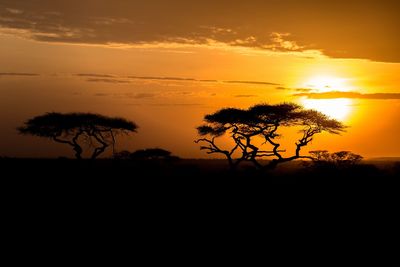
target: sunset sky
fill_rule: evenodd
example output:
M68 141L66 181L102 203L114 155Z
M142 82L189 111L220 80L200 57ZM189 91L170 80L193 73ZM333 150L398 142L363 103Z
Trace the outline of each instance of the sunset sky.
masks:
M18 135L16 130L26 119L48 112L92 112L112 116L121 116L134 121L139 125L139 132L119 142L117 148L133 151L140 148L160 147L186 158L209 158L193 141L198 137L195 127L201 124L203 116L223 107L236 107L245 108L258 103L294 102L320 111L349 125L347 132L339 136L320 134L306 150L325 149L332 151L349 150L367 157L400 156L400 0L253 0L245 1L205 0L199 1L168 0L79 0L0 0L0 156L33 157L73 156L69 147L39 138ZM290 132L286 146L293 146Z

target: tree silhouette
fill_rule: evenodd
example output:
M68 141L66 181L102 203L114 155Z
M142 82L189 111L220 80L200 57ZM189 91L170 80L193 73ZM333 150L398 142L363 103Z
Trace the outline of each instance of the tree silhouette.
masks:
M326 163L333 164L337 166L349 166L354 165L360 162L363 158L361 155L355 154L349 151L340 151L332 153L327 152L329 151L323 150L317 150L315 151L311 151L309 152L312 156L314 163L319 164L323 163L322 164Z
M205 123L197 128L199 135L205 137L197 140L194 142L205 144L200 147L201 150L206 150L208 154L219 153L225 155L229 163L230 168L234 169L243 161L250 161L258 168L262 169L269 168L275 168L278 164L302 158L312 159L310 156L300 156L301 149L312 141L315 135L323 132L327 132L333 134L339 134L344 131L346 127L342 123L330 118L323 114L314 110L307 110L296 104L290 103L284 103L275 105L261 104L253 106L246 110L234 108L225 108L204 117ZM281 127L299 127L301 136L295 144L296 148L294 155L285 158L281 153L287 151L280 149L281 145L278 139L282 136L278 132ZM234 144L232 148L227 150L221 148L216 143L216 138L223 136L228 133L232 139ZM263 142L262 146L257 146L253 143L256 138L261 138ZM261 164L260 159L272 157L266 166ZM260 149L266 145L270 146L268 150ZM234 154L239 154L239 158L234 158Z
M92 159L96 158L101 154L111 145L114 149L117 134L127 134L131 132L136 132L138 126L134 123L123 118L113 117L109 117L97 114L87 113L67 113L65 114L53 112L31 118L24 123L24 126L18 128L19 133L32 135L52 139L53 141L71 146L75 152L76 159L82 159L82 144L86 144L93 148Z

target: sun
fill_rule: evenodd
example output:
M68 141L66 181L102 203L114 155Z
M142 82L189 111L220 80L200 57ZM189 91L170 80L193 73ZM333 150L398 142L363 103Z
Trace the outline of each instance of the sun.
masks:
M304 84L304 87L320 93L332 91L349 91L350 87L348 83L348 79L344 78L337 77L331 76L314 76L306 81Z

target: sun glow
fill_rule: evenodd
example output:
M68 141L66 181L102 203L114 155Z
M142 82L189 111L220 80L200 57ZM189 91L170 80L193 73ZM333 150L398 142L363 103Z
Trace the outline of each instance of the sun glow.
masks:
M350 87L348 83L348 79L330 76L315 76L308 80L304 85L306 87L310 89L320 93L332 91L349 91Z
M330 117L341 121L345 121L349 119L349 115L350 115L353 109L353 101L350 99L302 99L302 104L305 108L309 109L313 109L321 112Z
M313 109L319 111L332 118L342 121L348 120L351 113L353 109L353 100L340 98L336 99L313 99L305 97L300 99L300 101L303 106L308 109ZM303 83L303 87L307 89L310 93L314 93L341 92L346 92L354 90L349 82L350 79L326 75L319 75L317 76L313 76L307 80Z

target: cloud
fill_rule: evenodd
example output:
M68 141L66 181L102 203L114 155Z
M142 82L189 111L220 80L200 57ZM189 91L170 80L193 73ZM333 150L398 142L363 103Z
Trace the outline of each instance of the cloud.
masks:
M128 76L128 78L134 79L151 80L159 80L176 81L197 81L196 79L190 78L171 77L160 77L142 76Z
M95 82L110 83L114 83L118 84L123 83L130 83L130 81L116 79L106 78L88 78L90 79L86 79L86 81L91 82Z
M181 81L200 82L219 83L219 82L235 84L245 84L264 85L280 85L278 84L269 82L255 81L221 81L210 79L196 79L192 78L176 77L167 77L147 76L128 76L128 78L135 79L150 80L154 80L175 81Z
M204 82L217 83L218 81L219 80L215 80L209 79L208 80L206 79L204 80L197 80L200 82Z
M400 93L378 93L364 94L356 92L345 92L331 91L333 92L319 93L303 93L295 94L295 96L303 96L312 99L331 99L342 98L363 99L387 100L396 99L400 99Z
M313 91L313 89L309 88L294 88L293 90L297 92L306 93Z
M220 81L212 79L198 79L183 77L173 77L151 76L135 76L119 77L114 75L108 74L82 73L84 74L75 74L76 76L83 77L92 77L86 80L92 82L97 82L120 83L129 83L129 80L124 80L124 78L136 80L164 81L192 82L218 83L241 84L255 85L272 86L281 85L279 84L270 82L260 81Z
M160 106L165 107L182 106L202 106L205 104L199 103L156 103L154 104L149 104L152 106Z
M302 50L305 48L300 46L294 41L290 41L286 39L291 34L289 33L284 33L272 32L271 35L272 44L266 45L265 44L264 48L273 50L274 51L297 51Z
M13 14L21 14L24 12L21 10L10 8L6 8L5 10L10 13Z
M95 93L94 96L101 97L105 97L112 96L120 98L127 98L140 99L149 98L153 98L157 96L156 94L148 93L140 93L134 94L130 93L122 94L118 94L100 93Z
M275 89L280 90L289 90L298 92L305 93L312 91L314 89L308 88L291 88L279 86L277 87L275 87Z
M40 76L40 74L34 73L24 73L8 72L3 72L5 73L0 73L0 77L5 76Z
M233 97L240 98L244 98L257 97L257 95L236 95Z
M271 86L271 85L273 86L280 85L280 84L268 82L258 81L223 81L224 83L241 84L245 84L262 85L266 85Z
M136 94L130 97L137 99L152 98L153 98L157 95L156 94L148 93L140 93Z
M83 77L88 77L103 78L114 78L114 76L113 75L105 74L100 74L84 73L78 73L80 74L75 74L76 76Z
M94 96L101 97L109 96L109 94L105 93L97 93L95 94L94 95Z
M326 55L337 58L359 58L389 62L400 62L400 43L398 11L400 7L400 2L395 0L353 0L341 1L287 0L283 1L269 0L240 1L233 3L228 0L211 0L195 1L173 0L168 1L160 0L137 1L111 0L28 1L0 0L0 30L14 30L14 34L40 41L110 45L145 45L162 44L211 45L221 43L232 46L238 46L284 52L315 50L321 51Z

